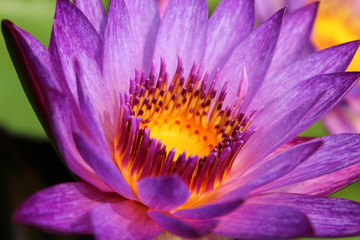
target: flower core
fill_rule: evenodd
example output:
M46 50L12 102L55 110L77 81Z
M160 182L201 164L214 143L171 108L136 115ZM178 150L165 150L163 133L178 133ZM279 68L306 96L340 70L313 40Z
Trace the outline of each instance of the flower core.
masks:
M221 184L230 170L233 162L238 152L254 131L249 127L253 114L245 115L241 110L242 97L238 99L231 105L223 109L223 101L226 97L226 82L221 91L217 92L215 88L217 81L217 73L207 90L208 74L202 77L203 67L198 68L194 64L187 79L183 77L183 69L180 57L178 66L172 81L168 84L165 62L162 60L159 76L154 75L154 67L148 79L143 72L136 71L135 79L131 79L130 90L130 95L123 98L126 103L122 113L122 118L115 143L116 150L115 157L117 163L123 174L136 193L136 186L139 179L149 176L158 176L177 175L182 178L194 195L199 196L204 193L210 192Z

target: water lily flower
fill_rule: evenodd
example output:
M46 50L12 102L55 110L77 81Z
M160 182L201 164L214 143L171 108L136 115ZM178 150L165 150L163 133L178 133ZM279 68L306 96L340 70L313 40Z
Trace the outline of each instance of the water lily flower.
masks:
M319 10L315 22L313 32L311 36L311 45L307 48L307 52L324 49L335 45L359 39L360 37L360 25L359 21L360 7L360 2L356 0L340 1L342 0L321 0ZM360 86L358 85L336 106L322 119L324 124L329 131L334 134L347 132L352 133L360 133ZM261 22L278 10L288 4L290 12L310 2L315 2L312 0L259 0L255 2L257 11L257 20ZM348 71L360 71L360 51L357 51L354 58L348 68Z
M70 234L93 234L96 239L144 239L177 237L198 238L284 239L305 236L323 237L360 236L360 204L345 199L329 198L327 196L360 178L360 134L333 135L315 139L295 137L328 112L359 80L360 72L345 72L360 43L355 41L316 52L300 61L296 61L310 33L318 4L312 4L284 16L284 8L254 29L254 0L222 0L209 19L206 0L170 0L162 19L155 0L111 0L107 14L99 0L58 0L50 43L48 49L28 33L6 20L2 22L2 28L10 54L27 95L46 131L70 170L80 179L76 182L63 183L41 191L28 198L14 213L14 222L32 225L53 233Z

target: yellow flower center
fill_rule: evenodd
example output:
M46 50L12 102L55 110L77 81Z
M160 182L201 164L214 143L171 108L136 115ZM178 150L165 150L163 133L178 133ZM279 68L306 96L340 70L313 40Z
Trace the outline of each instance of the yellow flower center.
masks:
M192 193L190 200L193 204L215 189L220 186L230 171L236 155L253 132L249 127L252 114L246 115L241 111L242 95L234 99L232 105L223 109L223 103L226 93L226 82L220 92L215 89L217 79L216 75L212 85L207 87L208 77L207 73L202 79L202 68L196 71L195 65L187 79L182 76L183 71L180 59L179 66L172 81L168 85L168 76L163 62L158 79L152 73L148 79L138 71L131 83L130 96L128 96L128 102L123 106L120 118L124 120L120 122L115 143L115 159L126 180L137 194L137 182L144 177L150 177L176 175L182 179Z

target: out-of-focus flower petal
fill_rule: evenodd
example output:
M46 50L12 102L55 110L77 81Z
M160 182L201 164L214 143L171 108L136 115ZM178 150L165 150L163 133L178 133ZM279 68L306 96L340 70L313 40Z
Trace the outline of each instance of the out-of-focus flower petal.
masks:
M158 7L155 0L125 0L128 9L132 32L133 32L135 46L137 47L139 55L139 62L141 67L140 69L145 71L148 75L152 61L152 57L155 45L155 43L160 23L160 17Z
M135 68L140 68L141 64L138 57L139 54L135 44L133 32L132 32L130 19L126 5L123 0L112 0L109 7L104 36L104 46L103 67L104 79L108 86L108 88L113 90L112 95L114 102L119 99L118 93L121 91L127 91L129 88L129 78L134 75Z
M94 209L91 213L91 221L96 239L100 240L123 239L133 240L142 239L151 239L160 234L163 230L160 226L147 216L147 208L140 204L133 201L127 201L108 203L102 204Z
M222 0L219 4L209 19L209 24L207 38L207 45L204 59L204 63L206 63L205 69L209 71L211 77L218 68L221 68L234 49L254 28L254 0L247 0L243 1L235 0Z
M202 64L204 55L205 54L208 23L208 10L206 0L173 0L168 3L167 9L160 25L155 47L153 58L159 68L160 57L163 57L166 61L167 68L169 76L174 76L176 69L178 54L182 58L184 66L184 76L188 75L194 62L199 65Z
M78 150L87 163L91 166L100 178L112 189L118 193L122 196L132 200L136 199L129 185L125 180L121 172L109 155L103 152L100 152L95 145L88 140L88 138L81 133L74 133L74 139L76 143Z
M265 22L250 33L248 37L241 42L232 53L220 72L218 84L221 86L226 81L231 81L231 88L227 88L227 95L224 103L227 104L232 101L237 94L240 86L240 77L242 74L244 66L247 72L249 85L247 95L244 102L249 103L261 85L265 74L270 64L280 31L284 9L274 14L274 16Z
M314 3L306 6L294 12L285 15L281 29L278 41L274 54L271 65L267 74L272 75L272 73L282 71L282 69L297 60L305 45L308 43L311 31L318 7L318 3Z
M84 234L89 234L93 233L90 218L90 212L101 203L117 201L120 202L125 200L115 194L102 192L86 183L80 182L74 183L66 183L54 186L50 188L41 191L35 194L26 200L15 213L14 218L16 222L28 224L46 229L47 231L54 232Z
M346 108L347 107L342 108L341 104L345 104L340 102L339 105L330 110L323 118L322 121L326 127L329 131L330 132L334 134L345 133L353 133L360 132L360 129L356 129L349 118L348 115L349 114Z
M87 18L98 32L101 38L102 38L104 33L106 20L106 15L104 7L101 0L74 0L74 4L84 13Z
M247 239L285 239L311 235L313 231L311 226L306 216L298 210L290 207L284 206L252 204L243 204L243 205L230 214L220 218L220 222L213 232L217 234L234 238Z
M138 197L141 202L150 208L154 210L163 211L169 211L174 209L180 206L186 202L190 195L190 193L188 189L181 179L174 177L159 177L155 178L146 178L139 181L138 186Z
M153 211L149 210L148 215L156 222L167 231L169 232L185 238L198 238L203 236L208 233L213 229L214 229L218 222L217 220L208 219L206 220L198 220L186 219L178 218L170 214L163 212Z
M277 193L272 193L257 196L249 199L249 203L259 203L264 205L271 204L282 206L288 206L296 209L302 212L309 220L314 231L313 236L330 238L335 237L343 237L356 236L360 234L360 203L354 202L346 199L332 198L323 198L319 197L295 194Z

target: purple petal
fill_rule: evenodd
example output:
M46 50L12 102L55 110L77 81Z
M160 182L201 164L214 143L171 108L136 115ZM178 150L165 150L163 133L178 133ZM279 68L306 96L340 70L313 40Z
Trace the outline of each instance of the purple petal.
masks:
M60 154L63 158L70 170L82 179L94 185L102 191L109 192L114 191L108 187L95 173L91 168L84 160L79 153L73 139L72 132L73 129L81 129L82 127L77 120L82 118L78 116L76 118L73 114L78 114L78 108L71 104L69 99L60 93L52 90L48 90L46 102L48 103L49 114L50 118L50 125L51 131L54 137L56 146Z
M299 56L305 45L309 40L313 24L316 14L318 6L318 3L312 3L292 13L285 15L281 29L278 41L271 64L269 70L267 74L272 75L272 74L281 71L285 67L294 62Z
M323 196L328 196L333 193L351 184L360 179L360 163L358 163L342 169L316 178L311 179L301 182L289 185L275 189L272 191L281 192L296 193L312 195Z
M330 198L324 198L312 196L295 194L278 193L268 194L256 196L248 201L252 203L268 204L287 206L297 209L306 215L309 220L314 231L313 237L339 237L358 236L360 233L360 203L354 202L346 199Z
M228 92L226 98L225 103L231 101L237 94L240 84L240 78L242 75L243 68L245 67L247 71L249 82L249 87L245 101L249 102L255 94L261 85L272 58L280 31L284 10L279 10L274 16L264 23L256 28L249 36L238 45L221 70L219 76L223 81L230 80L231 82L231 88L226 89ZM219 84L221 85L224 83L219 80Z
M249 159L242 165L252 163L255 158L261 159L285 143L299 134L322 117L327 111L337 103L340 99L355 83L359 77L359 73L335 73L317 76L302 82L293 88L284 93L276 100L266 106L263 111L259 113L253 124L256 126L267 126L281 118L289 111L300 104L304 101L313 101L314 96L319 96L316 103L307 112L303 112L303 118L300 117L295 123L294 119L288 119L287 122L281 120L273 125L278 129L271 129L271 127L267 127L263 130L260 128L247 143L247 147L242 150L239 155L239 159ZM264 137L268 134L268 137Z
M208 18L208 10L206 0L171 0L168 5L160 26L155 47L153 58L155 62L159 63L162 56L165 59L169 75L171 80L176 70L178 55L182 58L185 70L184 75L188 75L194 62L201 65L205 53L206 45L207 26Z
M292 171L279 179L257 190L257 192L264 191L300 182L328 174L357 163L360 162L360 151L359 147L360 143L360 134L341 134L339 135L332 135L316 139L310 142L306 143L307 144L315 143L320 141L324 143L316 152Z
M227 214L233 211L241 205L248 196L248 191L239 191L234 197L230 198L225 198L221 199L221 198L213 203L208 204L193 208L187 209L182 209L175 212L174 211L174 215L182 218L195 219L210 219L222 216Z
M236 0L224 0L226 1L221 1L209 19L209 23L207 39L207 45L204 59L205 67L209 70L211 75L213 75L217 68L221 68L234 49L250 32L254 27L254 0L248 0L242 1Z
M322 93L313 95L312 98L305 99L291 91L274 101L264 108L262 112L255 118L253 123L255 127L256 131L248 141L242 150L238 154L233 167L234 171L242 172L252 165L256 163L296 136L288 136L298 124L305 118L307 113L312 109L318 100ZM269 121L273 120L274 117L275 122L271 123L265 122L265 118ZM246 159L246 161L242 161L242 159Z
M35 112L39 118L47 133L52 139L52 135L49 130L50 126L48 115L49 111L44 94L46 88L51 88L59 90L60 88L51 72L49 54L45 47L37 40L28 33L17 27L11 22L7 20L2 20L2 31L11 57L19 77L24 90Z
M152 239L161 233L164 230L148 216L146 207L133 201L125 201L121 202L117 202L105 204L102 204L91 212L91 219L95 235L97 240L114 239L131 239L135 240L140 239Z
M230 214L220 218L220 222L217 227L213 231L213 233L233 238L248 239L285 239L311 235L312 233L312 228L305 215L296 209L285 206L264 205L252 204L244 204L231 214Z
M86 89L90 99L94 104L98 113L96 115L106 113L112 117L114 117L114 107L107 87L103 80L101 71L95 60L91 57L89 53L75 37L62 25L55 22L54 24L53 43L56 43L56 51L63 54L56 54L59 58L60 62L56 62L53 64L60 64L67 83L68 84L62 83L63 91L66 92L71 91L76 102L78 102L77 82L77 78L81 77L82 83ZM58 78L62 78L61 72Z
M309 127L322 117L342 99L360 79L360 72L347 72L343 73L339 73L327 74L312 78L308 81L310 86L315 82L317 90L322 89L326 89L325 93L317 103L313 110L309 113L305 120L294 130L299 133L303 131ZM320 84L317 84L316 85L317 80Z
M266 103L288 91L299 83L317 75L336 72L344 72L347 68L360 44L360 41L355 41L336 46L314 53L302 60L300 60L292 64L280 71L274 72L272 75L268 74L259 91L256 95L251 104L251 109L256 109L266 104Z
M152 57L155 45L156 38L158 31L160 23L160 17L158 8L157 4L155 0L125 0L128 8L130 21L134 38L135 46L137 46L139 54L139 61L141 65L141 70L148 72L150 69L152 62Z
M163 212L152 211L148 211L148 215L156 222L167 231L178 236L186 238L197 238L203 236L208 233L213 229L214 229L218 222L217 220L196 220L184 219L178 218L170 214Z
M126 198L134 200L136 199L131 188L122 175L121 171L115 163L111 158L109 153L100 152L95 144L89 141L86 136L80 133L74 133L74 139L76 143L78 149L81 155L84 159L94 170L99 177L111 188L122 196Z
M127 8L125 2L122 0L111 0L108 12L104 37L104 50L103 67L104 79L108 85L108 89L114 89L113 98L117 101L119 91L129 91L129 86L130 78L135 71L135 68L139 68L140 66L137 49L135 45L133 33L131 28L131 24Z
M79 108L82 114L82 119L87 131L94 142L97 142L97 145L104 151L108 151L109 149L100 121L99 114L95 108L90 98L88 89L84 86L86 79L92 79L93 76L101 76L99 75L92 75L87 72L89 71L83 71L84 68L80 68L79 64L82 64L79 62L75 62L75 69L77 81L77 88L79 103ZM96 88L100 89L99 86ZM90 70L89 68L85 70ZM109 95L104 95L107 96Z
M224 194L220 192L225 192L224 198L230 199L242 194L245 192L248 193L253 190L277 179L287 174L296 167L314 154L321 144L321 141L316 141L314 142L310 142L299 145L277 155L275 155L266 161L259 163L257 167L254 167L254 170L246 172L244 176L238 177L239 173L230 173L229 178L218 190L221 194Z
M158 177L154 178L151 177L140 180L138 184L138 197L141 202L150 208L154 210L165 211L169 211L174 209L182 205L189 199L190 193L188 189L181 179L174 177Z
M58 0L56 5L56 9L55 13L54 22L58 22L62 24L73 37L76 37L87 50L94 59L96 59L97 63L101 66L102 60L102 53L103 51L102 46L102 42L100 37L96 30L83 13L73 4L68 0ZM50 43L49 50L51 50L52 45ZM62 53L60 50L60 56Z
M100 191L88 184L83 182L72 183L66 183L54 186L36 193L26 200L15 213L13 218L15 222L35 226L51 232L78 234L91 234L92 230L90 218L90 212L101 203L119 201L120 203L124 199L115 194L105 193Z
M306 142L310 141L314 139L313 137L305 137L300 136L296 137L285 144L277 149L268 156L271 156L278 153L285 151L293 147Z
M101 0L74 0L74 4L81 10L97 31L102 38L105 29L106 15L105 10L104 8Z

